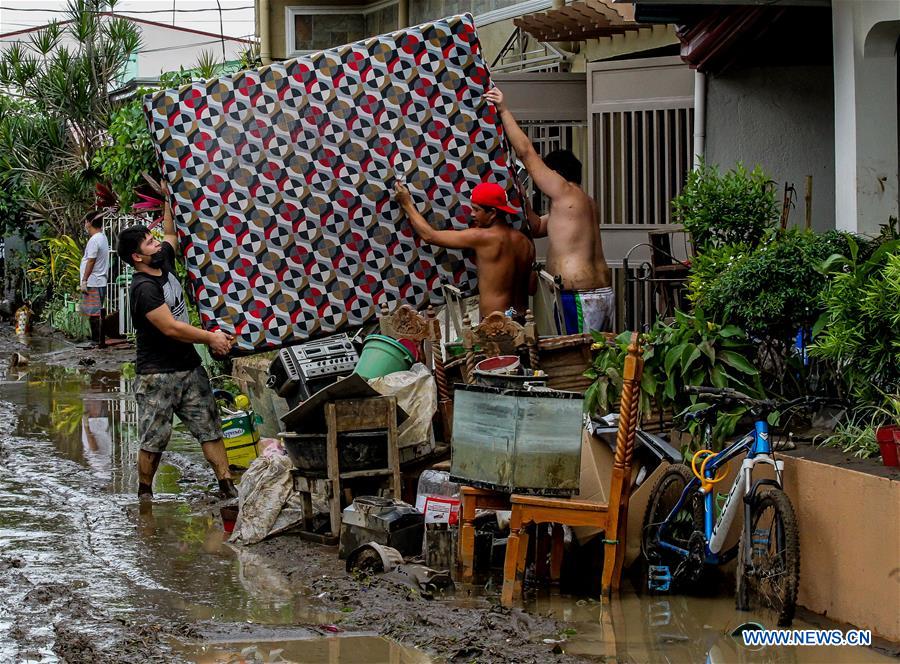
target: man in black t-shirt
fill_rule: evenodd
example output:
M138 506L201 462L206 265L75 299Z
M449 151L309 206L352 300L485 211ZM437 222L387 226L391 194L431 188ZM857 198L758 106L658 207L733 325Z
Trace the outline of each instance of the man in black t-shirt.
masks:
M237 495L230 473L217 409L207 374L193 345L197 343L207 344L214 355L227 355L234 339L221 331L209 332L194 327L190 324L182 287L175 274L177 240L171 209L166 202L163 217L164 241L160 243L145 226L136 225L125 229L119 234L117 248L118 256L135 270L129 290L130 306L137 344L135 393L138 406L140 449L138 459L139 499L152 499L152 481L172 432L173 413L177 415L202 445L204 455L214 470L222 498L232 498Z

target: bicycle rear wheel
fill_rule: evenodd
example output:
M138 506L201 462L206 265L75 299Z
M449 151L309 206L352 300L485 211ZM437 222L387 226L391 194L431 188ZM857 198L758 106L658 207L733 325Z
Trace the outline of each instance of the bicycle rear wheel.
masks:
M746 531L741 535L737 572L736 603L738 610L770 610L777 614L777 624L782 627L790 625L795 613L800 573L799 532L795 515L789 499L782 490L766 487L758 493L751 506L750 543L744 542Z
M684 464L673 464L666 470L652 490L643 520L642 533L642 551L649 564L668 566L677 585L685 585L686 574L676 575L677 571L686 571L685 559L674 552L659 546L659 527L666 519L675 507L684 489L693 478L691 470ZM698 492L694 491L686 499L679 510L668 523L664 537L665 541L686 550L690 549L692 536L703 528L703 508Z

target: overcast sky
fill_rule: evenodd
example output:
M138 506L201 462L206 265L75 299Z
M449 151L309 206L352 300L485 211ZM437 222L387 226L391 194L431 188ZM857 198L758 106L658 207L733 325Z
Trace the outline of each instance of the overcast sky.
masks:
M174 25L219 34L220 28L218 5L222 5L222 31L226 36L243 37L252 36L254 29L254 0L219 0L218 4L215 0L118 0L115 11L122 14L173 25L173 4L176 11L174 15ZM0 34L26 29L47 24L54 18L64 19L67 0L0 0Z

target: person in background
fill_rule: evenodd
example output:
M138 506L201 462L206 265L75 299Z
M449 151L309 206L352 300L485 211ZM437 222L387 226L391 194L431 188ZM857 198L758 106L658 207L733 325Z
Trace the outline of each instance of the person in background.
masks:
M528 295L534 292L536 276L532 269L535 251L532 240L508 224L506 215L517 212L508 205L506 193L497 183L481 183L473 189L471 197L471 216L474 227L462 230L435 230L420 214L407 187L399 181L395 186L395 198L410 221L416 234L427 243L452 249L468 249L474 251L477 265L479 292L479 311L482 319L496 311L505 313L512 309L513 318L522 319L528 306Z
M177 239L171 208L166 201L163 218L164 241L160 242L142 225L129 226L119 234L117 250L120 258L135 269L129 290L131 313L136 335L136 377L134 390L138 407L138 424L140 443L138 462L139 485L138 496L143 501L152 499L152 481L172 433L173 415L177 415L198 441L217 478L222 499L238 496L231 475L223 440L220 419L208 376L193 345L197 343L208 345L213 355L224 356L230 351L234 339L222 331L208 332L190 325L183 289L175 273Z
M485 99L495 105L511 146L524 165L536 187L550 199L549 212L541 217L532 211L528 216L533 238L549 237L546 270L561 282L561 296L565 329L560 333L572 334L612 330L615 312L615 298L611 283L611 272L605 260L600 232L596 202L581 188L582 168L580 161L569 150L559 150L549 153L543 160L536 152L529 138L521 129L504 102L503 93L495 87L485 93Z
M105 348L105 339L103 331L103 323L105 316L104 308L109 266L109 245L103 230L103 212L92 212L85 217L84 228L89 237L80 266L81 311L89 320L91 332L91 341L99 348Z

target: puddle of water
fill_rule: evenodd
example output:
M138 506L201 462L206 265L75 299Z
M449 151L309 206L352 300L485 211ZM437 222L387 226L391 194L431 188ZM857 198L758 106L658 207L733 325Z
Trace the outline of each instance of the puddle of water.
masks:
M265 558L244 547L232 547L226 543L219 518L207 513L195 514L187 504L173 501L156 501L151 504L141 504L136 514L138 538L146 555L142 556L141 565L148 574L165 585L166 591L146 593L145 598L149 599L162 611L175 611L178 617L190 623L206 620L229 622L246 622L274 625L307 624L325 624L334 622L339 615L316 608L304 592L304 588L293 583L268 565Z
M61 455L90 469L96 479L108 484L108 490L115 494L135 492L137 484L136 462L139 447L137 436L137 407L131 392L131 381L114 372L96 372L87 375L76 369L33 364L19 371L11 370L0 384L3 399L21 407L15 432L21 437L50 437ZM176 466L163 461L154 481L154 489L157 494L181 493L185 488L181 470ZM184 456L206 469L199 444L185 431L176 427L167 450Z
M390 640L374 636L343 636L336 637L300 639L285 641L258 641L251 643L234 642L224 643L207 643L199 645L182 645L176 650L199 664L230 664L247 661L295 662L305 664L427 664L432 660L420 651L402 646Z
M654 662L664 663L705 662L709 664L723 664L727 662L821 664L852 662L861 664L887 662L891 659L874 650L863 647L789 647L767 648L757 651L744 647L741 639L729 636L735 628L747 622L757 622L765 626L775 626L766 616L736 610L731 597L646 596L626 594L607 602L581 600L545 593L530 601L526 608L530 611L552 616L566 623L575 632L567 636L563 647L566 653L594 658L614 658L618 661ZM792 628L799 630L820 628L801 619L795 619Z

